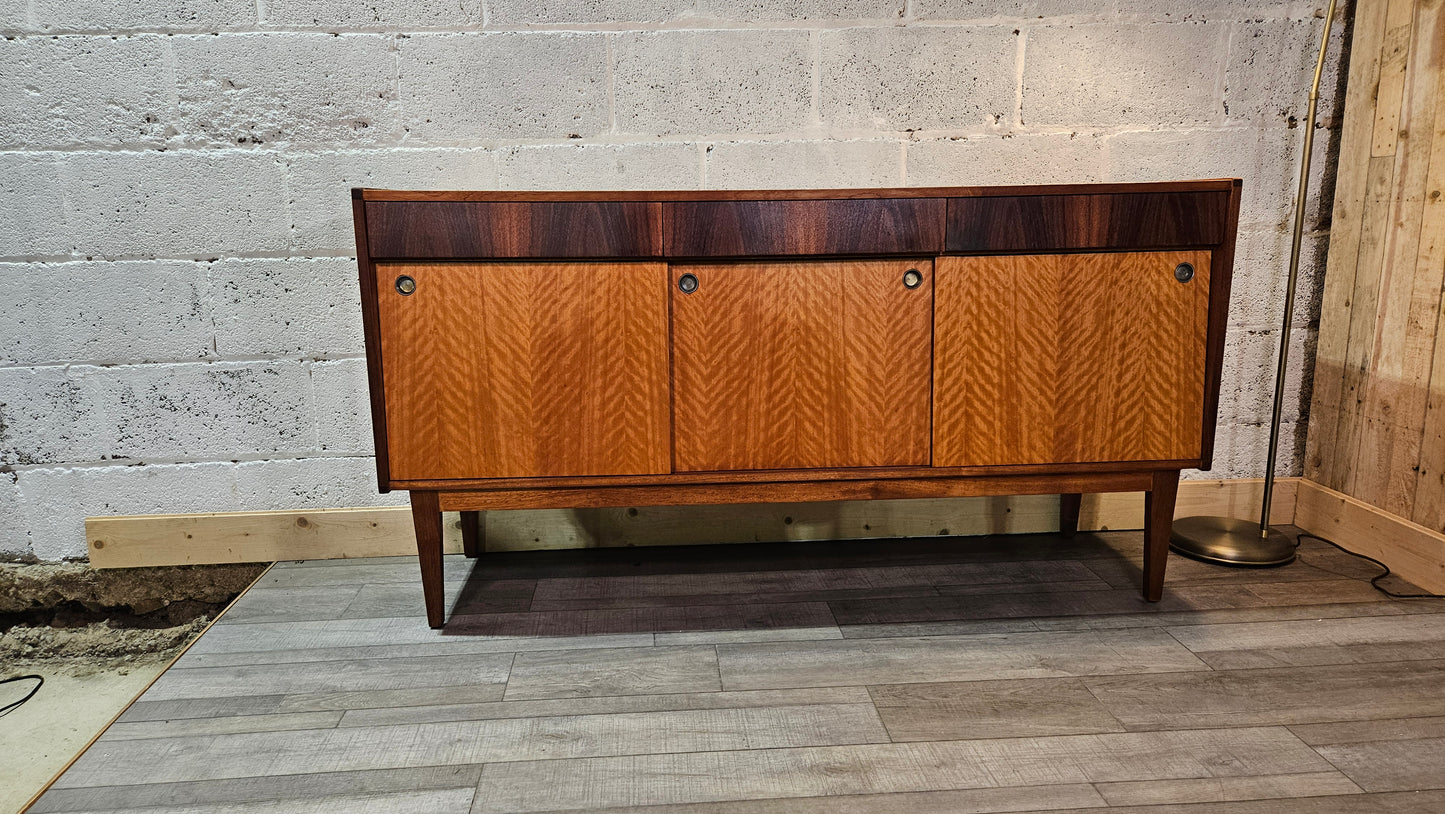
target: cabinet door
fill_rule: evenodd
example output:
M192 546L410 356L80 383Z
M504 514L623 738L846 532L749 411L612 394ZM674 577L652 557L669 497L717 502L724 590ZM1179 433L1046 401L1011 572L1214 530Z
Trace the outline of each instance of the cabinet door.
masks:
M1209 251L939 258L936 279L933 463L937 466L958 466L1198 459L1201 453L1209 281ZM1180 283L1175 266L1191 263L1193 278Z
M929 458L929 395L931 356L932 262L907 259L679 265L672 266L672 302L675 469L681 471L927 465ZM684 275L696 277L696 290L685 294L678 286Z
M377 264L390 473L395 480L666 473L669 469L667 310L667 266L661 263L527 263ZM415 279L415 293L403 296L396 286L400 274Z

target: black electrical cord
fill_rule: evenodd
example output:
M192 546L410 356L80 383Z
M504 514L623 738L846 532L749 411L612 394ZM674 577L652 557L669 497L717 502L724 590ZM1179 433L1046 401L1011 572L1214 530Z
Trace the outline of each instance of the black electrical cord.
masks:
M29 680L37 681L35 685L23 698L0 707L0 717L5 715L22 705L35 696L38 691L44 683L44 679L41 675L29 674L0 680L0 684L4 684L18 681Z
M1308 538L1325 543L1351 556L1365 560L1382 568L1384 572L1372 578L1370 582L1373 587L1388 596L1395 598L1445 598L1445 596L1429 593L1423 593L1403 594L1394 592L1380 585L1380 581L1392 575L1391 569L1384 563L1369 556L1350 551L1332 540L1313 534L1300 532L1295 538L1295 546L1299 547L1302 540Z

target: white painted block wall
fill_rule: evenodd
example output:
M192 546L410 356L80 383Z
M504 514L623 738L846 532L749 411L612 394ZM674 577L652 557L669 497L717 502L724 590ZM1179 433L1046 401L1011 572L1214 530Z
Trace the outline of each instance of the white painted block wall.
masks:
M0 558L52 560L85 556L82 518L91 515L370 505L404 500L375 494L348 192L350 186L503 189L747 188L1091 182L1243 176L1245 188L1214 477L1258 476L1263 464L1300 130L1324 3L1280 0L384 0L356 4L333 0L0 0L0 481ZM1299 327L1292 338L1296 371L1309 369L1329 208L1329 151L1337 137L1336 92L1345 24L1337 24L1324 90ZM1297 372L1290 387L1282 473L1297 473L1307 395Z

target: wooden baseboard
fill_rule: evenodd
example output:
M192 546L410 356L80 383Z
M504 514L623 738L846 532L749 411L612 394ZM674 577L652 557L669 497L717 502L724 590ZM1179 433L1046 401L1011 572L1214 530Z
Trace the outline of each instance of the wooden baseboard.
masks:
M490 551L635 546L1053 532L1058 526L1058 497L1034 496L781 504L487 512L485 544ZM413 526L407 507L104 517L87 518L86 529L91 564L96 568L415 555ZM1259 479L1183 481L1180 486L1175 516L1216 515L1250 518L1259 516L1261 483ZM1143 525L1143 493L1085 494L1080 515L1080 530L1140 529ZM1278 523L1293 522L1296 478L1278 480L1271 518ZM443 543L450 554L462 550L457 516L448 515Z
M1384 562L1398 575L1431 593L1445 593L1445 535L1396 516L1378 508L1309 480L1301 479L1298 485L1295 524L1307 532L1330 539L1351 551L1369 556Z

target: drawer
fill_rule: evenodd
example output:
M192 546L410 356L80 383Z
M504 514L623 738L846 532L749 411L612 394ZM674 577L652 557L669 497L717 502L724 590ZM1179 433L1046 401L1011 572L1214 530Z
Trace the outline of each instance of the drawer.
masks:
M663 205L668 256L687 258L754 256L936 254L943 248L945 198L906 198L902 199L874 199L711 201L670 202Z
M370 255L375 260L402 259L494 259L644 258L660 256L662 247L660 203L621 201L501 202L441 201L370 201L365 204Z
M947 252L1028 252L1092 249L1162 249L1206 246L1220 243L1226 234L1230 192L1224 190L1199 192L1120 193L950 198L947 213Z

